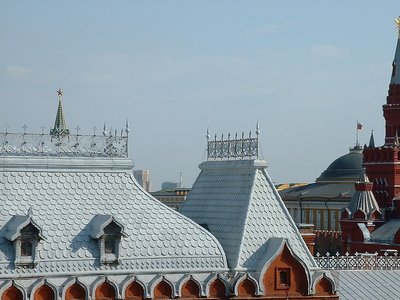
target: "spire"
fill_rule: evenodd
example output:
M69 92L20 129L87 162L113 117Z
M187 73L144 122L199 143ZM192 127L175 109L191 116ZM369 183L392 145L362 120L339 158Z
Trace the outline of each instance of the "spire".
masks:
M64 116L62 102L63 91L60 89L57 90L58 98L58 106L57 113L55 121L54 128L50 130L50 134L59 136L60 135L69 135L69 130L66 125L66 122Z
M395 55L392 65L392 71L391 84L400 84L400 38L400 17L398 18L396 18L395 21L398 33L398 39L396 48Z
M369 143L369 147L371 148L374 148L375 146L373 131L372 129Z

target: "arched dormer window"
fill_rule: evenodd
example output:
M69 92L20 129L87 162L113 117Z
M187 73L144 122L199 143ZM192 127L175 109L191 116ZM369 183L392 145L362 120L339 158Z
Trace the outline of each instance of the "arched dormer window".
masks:
M123 231L123 226L115 220L112 216L108 215L96 215L91 221L90 232L90 236L98 241L100 258L100 262L104 264L109 264L118 263L118 259L120 248L121 238L125 235Z
M6 227L5 238L14 243L14 262L16 266L30 267L34 267L37 262L37 246L39 242L43 238L40 227L34 223L29 215L27 216L13 216L8 222L5 226Z

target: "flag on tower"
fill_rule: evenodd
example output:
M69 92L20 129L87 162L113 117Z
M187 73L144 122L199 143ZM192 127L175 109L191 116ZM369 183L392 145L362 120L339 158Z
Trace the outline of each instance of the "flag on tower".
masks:
M359 122L357 122L357 130L362 130L363 125Z

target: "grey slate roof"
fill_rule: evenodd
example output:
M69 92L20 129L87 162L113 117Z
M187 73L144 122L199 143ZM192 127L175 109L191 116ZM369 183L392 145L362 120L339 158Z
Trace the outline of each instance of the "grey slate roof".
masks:
M378 299L387 300L392 300L399 299L400 291L400 270L356 270L352 271L348 270L332 270L331 273L335 279L338 293L341 300L374 300Z
M372 214L375 210L379 211L379 206L372 191L371 190L369 191L356 191L353 195L352 199L349 203L348 207L347 207L351 214L353 215L356 211L361 210L365 213L368 219L370 219ZM357 183L370 183L370 181L364 171L361 176L360 181Z
M208 161L199 165L201 171L181 210L182 213L200 224L206 225L210 232L215 235L222 245L225 251L229 266L232 270L246 270L253 271L257 269L257 265L262 256L268 256L268 251L272 251L268 246L268 241L272 238L285 238L296 256L300 258L309 269L316 268L316 264L299 233L285 206L266 171L266 162L262 160L242 160L230 161Z
M393 219L385 223L375 230L371 232L371 239L373 242L384 243L393 244L394 242L394 237L397 232L400 228L400 220L396 219Z
M130 159L114 158L82 158L16 157L0 157L0 277L43 276L47 274L81 274L97 272L108 274L126 272L138 274L145 272L159 273L165 270L180 272L197 271L219 271L228 269L224 252L217 239L197 224L162 204L146 193L136 182L132 174L133 163ZM8 235L5 225L15 216L25 216L31 208L31 220L40 228L45 239L39 242L37 255L38 263L34 268L14 268L13 263L14 256L13 243L6 239ZM97 215L111 215L123 226L126 237L122 237L119 255L120 264L113 266L100 265L98 243L89 236L93 233L89 223ZM16 229L21 222L15 217L11 227ZM95 221L104 225L109 218L101 217Z

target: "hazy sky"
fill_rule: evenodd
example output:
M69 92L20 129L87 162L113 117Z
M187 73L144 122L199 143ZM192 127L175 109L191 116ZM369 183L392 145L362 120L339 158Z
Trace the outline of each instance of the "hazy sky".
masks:
M381 107L386 98L397 35L393 19L400 14L399 1L154 1L4 1L0 2L0 131L4 131L7 123L13 132L22 132L24 124L28 125L28 132L41 132L40 126L53 127L57 105L57 88L64 89L64 106L67 123L73 133L78 124L82 133L92 134L94 125L101 131L104 123L120 130L128 118L131 124L130 143L130 156L135 162L135 169L150 169L153 189L158 189L162 181L179 181L179 172L183 172L184 186L191 186L199 171L197 165L204 159L207 126L212 134L254 130L257 120L260 124L262 153L269 164L269 173L275 183L313 181L336 158L346 153L355 142L357 119L365 125L359 136L362 144L368 141L371 129L375 130L376 145L383 144L384 124Z

